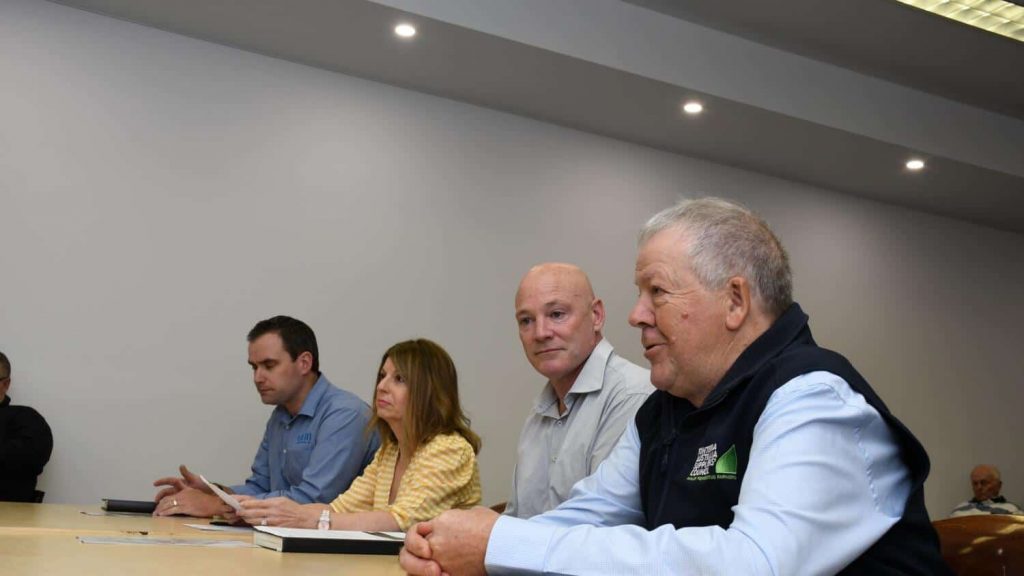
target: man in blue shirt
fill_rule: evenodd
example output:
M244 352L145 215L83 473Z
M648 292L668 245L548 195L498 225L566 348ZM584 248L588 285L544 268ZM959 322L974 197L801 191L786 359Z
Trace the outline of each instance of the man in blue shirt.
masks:
M948 574L922 498L929 462L924 450L844 357L815 345L806 315L792 299L791 274L785 249L760 217L741 207L717 198L683 202L652 217L642 232L634 276L640 294L629 320L640 332L655 391L643 405L612 452L595 473L575 485L568 500L551 511L526 520L495 515L486 509L448 512L410 529L399 561L410 574L556 574Z
M300 503L328 503L345 490L371 460L379 444L378 436L367 428L371 413L369 407L352 393L337 388L320 373L316 338L311 328L300 320L284 316L277 316L257 323L248 335L248 363L252 367L254 382L263 403L276 406L268 420L264 436L252 465L252 475L242 484L224 488L230 493L260 498L283 496ZM181 514L204 517L225 513L230 510L197 476L181 465L181 477L162 478L154 482L154 486L165 486L156 496L156 515Z

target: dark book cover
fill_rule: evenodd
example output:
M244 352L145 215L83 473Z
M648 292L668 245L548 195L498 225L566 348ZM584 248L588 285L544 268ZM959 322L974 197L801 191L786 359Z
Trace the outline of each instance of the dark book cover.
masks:
M401 532L370 532L282 528L258 526L254 527L253 544L282 552L313 553L366 554L379 555L397 555L403 546L404 536Z

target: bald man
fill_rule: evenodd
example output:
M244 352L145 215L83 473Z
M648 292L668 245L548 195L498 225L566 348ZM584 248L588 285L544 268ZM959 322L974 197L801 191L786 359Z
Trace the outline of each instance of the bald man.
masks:
M982 464L975 467L972 471L970 477L974 498L958 505L951 513L951 517L992 514L1024 515L1020 507L1000 495L1002 483L1000 471L994 466Z
M532 267L523 278L516 293L515 310L520 339L528 362L547 380L521 432L511 494L505 514L521 518L528 518L554 508L566 499L574 483L594 472L610 452L639 407L653 390L648 371L618 356L611 345L601 334L606 314L602 301L595 296L587 275L573 264L547 263Z

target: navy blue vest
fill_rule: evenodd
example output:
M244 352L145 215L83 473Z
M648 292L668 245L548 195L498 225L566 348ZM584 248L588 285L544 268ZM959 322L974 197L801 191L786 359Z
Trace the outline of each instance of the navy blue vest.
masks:
M903 518L841 574L952 574L940 556L937 534L930 523L924 503L923 486L930 466L926 451L908 429L888 411L884 403L843 356L816 346L808 326L808 317L795 303L742 353L700 408L660 390L653 394L635 416L640 439L640 485L642 505L648 530L668 523L678 528L716 525L726 529L732 522L753 439L753 429L773 392L792 378L814 371L828 371L841 377L882 415L899 443L902 457L910 471L912 487ZM699 450L715 443L724 453L704 454ZM688 481L691 471L714 481Z

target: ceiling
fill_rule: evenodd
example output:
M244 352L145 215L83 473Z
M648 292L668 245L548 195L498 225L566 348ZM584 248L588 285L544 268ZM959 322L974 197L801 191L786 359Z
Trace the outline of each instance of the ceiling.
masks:
M509 112L652 147L1024 234L1024 73L1024 44L968 28L889 0L826 3L815 0L734 1L604 0L509 2L501 0L178 0L59 0L63 4L226 45ZM730 78L728 65L707 74L675 74L693 63L673 63L674 42L705 36L722 46L764 59L765 64L814 71L830 82L807 80L839 109L807 114L767 78L746 72ZM902 129L875 112L872 97L850 97L848 86L864 86L867 94L895 94L903 110ZM420 31L413 42L397 42L390 30L397 21L412 18ZM689 96L703 100L707 112L696 118L683 118L678 104ZM925 157L929 167L915 175L901 168L911 154ZM580 14L579 7L587 8L574 43L566 39L573 23L559 19ZM803 64L803 58L824 62L845 70ZM708 50L708 62L727 51ZM599 27L607 41L593 41ZM765 51L747 40L778 49ZM550 34L551 30L567 30L566 36Z
M708 0L623 0L669 15L741 36L771 46L1004 114L1024 120L1024 43L962 24L892 0L859 0L855 2L823 2L819 0L732 1Z

